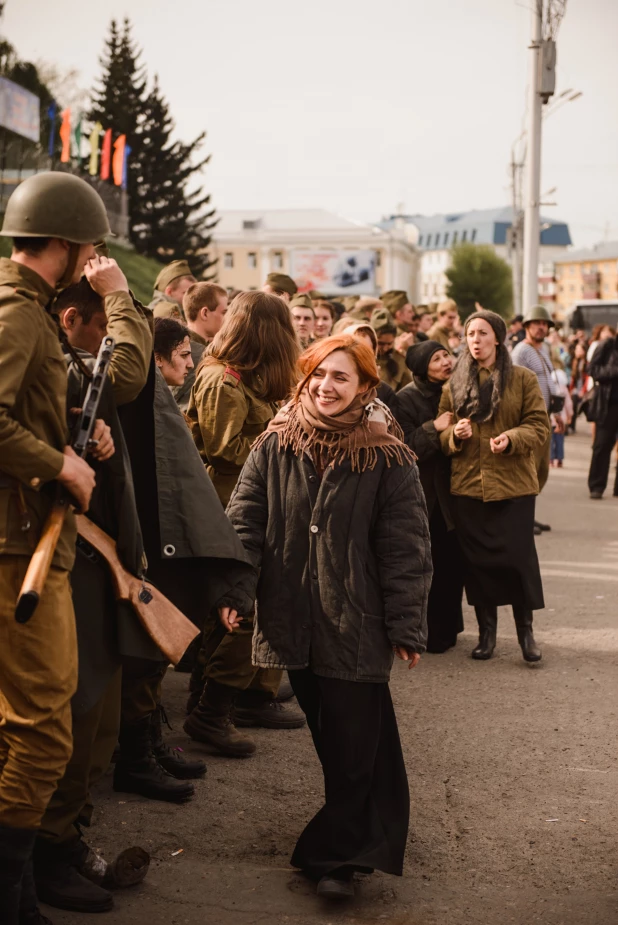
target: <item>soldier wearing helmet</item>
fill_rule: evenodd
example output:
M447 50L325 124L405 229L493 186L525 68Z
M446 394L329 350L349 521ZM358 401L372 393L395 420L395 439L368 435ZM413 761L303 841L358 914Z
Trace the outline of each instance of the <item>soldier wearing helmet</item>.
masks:
M72 752L71 699L77 684L77 651L74 615L69 578L75 556L75 527L73 515L67 515L37 611L27 625L15 622L15 605L28 564L54 498L53 482L62 483L82 510L87 510L95 481L94 470L69 447L66 408L67 368L50 308L58 290L79 279L87 265L90 282L101 296L128 289L126 280L114 261L95 257L94 245L110 232L105 206L96 191L83 180L70 174L53 172L34 175L20 185L8 201L1 234L14 239L11 259L0 259L0 921L8 925L24 921L40 922L29 864L37 828ZM109 430L98 420L93 436L110 450ZM94 455L106 459L100 448Z

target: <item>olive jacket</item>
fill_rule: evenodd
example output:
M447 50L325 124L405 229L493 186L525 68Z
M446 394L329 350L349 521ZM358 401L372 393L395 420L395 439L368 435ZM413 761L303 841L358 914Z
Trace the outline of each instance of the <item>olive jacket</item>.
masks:
M428 339L440 343L447 352L453 353L449 345L449 336L447 331L437 322L432 326L427 333Z
M148 307L153 313L154 318L172 318L185 324L185 318L181 303L173 299L165 294L155 290L153 299Z
M227 512L260 576L256 581L256 623L253 646L253 663L261 667L298 669L310 666L318 675L355 681L388 682L393 659L393 646L402 645L422 654L426 643L426 611L432 571L427 513L416 464L389 465L381 452L374 470L352 471L349 461L326 469L321 480L309 455L297 456L290 449L280 452L276 433L271 435L248 456Z
M389 357L378 356L376 360L380 377L382 381L387 383L394 392L398 392L403 387L412 381L412 375L406 364L403 356L393 349ZM393 361L396 365L397 369L393 374L389 368L389 360Z
M223 506L227 505L243 466L248 457L252 443L265 429L278 410L277 404L259 399L251 388L238 373L219 362L212 362L203 365L198 369L187 413L193 438Z
M455 413L452 425L440 434L442 451L452 457L451 480L451 493L491 501L539 494L539 486L535 453L546 441L550 432L550 424L544 400L536 375L526 368L513 366L510 378L495 416L488 421L480 423L472 422L472 438L461 441L454 435L454 426L460 418ZM511 446L501 454L495 454L491 451L489 439L506 432ZM438 414L448 411L454 412L450 387L448 383L443 389Z

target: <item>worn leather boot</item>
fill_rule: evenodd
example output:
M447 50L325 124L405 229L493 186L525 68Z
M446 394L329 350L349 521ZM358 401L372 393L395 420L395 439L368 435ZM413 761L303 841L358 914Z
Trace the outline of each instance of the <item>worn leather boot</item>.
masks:
M476 648L471 653L472 658L478 660L487 660L492 657L496 644L497 620L497 607L475 607L476 615L479 627L479 642Z
M300 728L306 724L305 714L299 709L284 706L278 699L271 699L269 695L261 692L248 690L241 693L238 698L234 708L234 722L239 727L260 727L274 729L283 729Z
M532 629L533 617L533 611L526 608L513 606L513 611L517 632L518 640L521 647L524 660L531 662L537 662L541 660L542 654L534 638Z
M291 684L286 674L284 674L280 684L279 689L275 698L280 704L291 700L294 696L294 692Z
M164 743L162 732L163 722L171 729L163 706L160 704L151 716L151 731L153 752L158 763L164 770L178 779L196 779L204 776L207 769L205 762L200 759L189 759L184 757L181 749L170 747Z
M61 844L38 837L34 853L34 879L36 886L36 892L40 900L56 908L85 913L101 913L113 909L113 897L109 891L92 882L79 871L79 867L88 851L87 845L78 836L73 841Z
M38 905L38 900L33 873L33 866L32 861L29 861L25 868L22 881L19 914L19 925L53 925L52 921L42 913Z
M120 753L115 766L113 780L113 789L118 792L136 793L151 799L180 803L191 799L194 793L194 786L189 781L179 780L166 771L158 762L152 749L151 732L151 715L149 714L132 723L121 723L119 739L120 745Z
M36 830L0 826L0 922L4 925L19 925L22 888L23 879L30 861L36 836Z
M186 733L195 740L210 746L223 755L240 758L249 757L255 753L256 745L252 739L241 734L231 720L235 700L238 694L237 690L209 679L198 704L187 718L183 727Z

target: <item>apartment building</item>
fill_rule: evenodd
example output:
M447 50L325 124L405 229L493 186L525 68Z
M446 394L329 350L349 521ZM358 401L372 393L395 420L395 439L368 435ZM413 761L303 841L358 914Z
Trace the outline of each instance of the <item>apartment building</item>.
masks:
M577 301L591 299L616 300L618 296L618 241L600 243L589 249L575 250L566 253L555 261L556 299L561 316L565 316Z

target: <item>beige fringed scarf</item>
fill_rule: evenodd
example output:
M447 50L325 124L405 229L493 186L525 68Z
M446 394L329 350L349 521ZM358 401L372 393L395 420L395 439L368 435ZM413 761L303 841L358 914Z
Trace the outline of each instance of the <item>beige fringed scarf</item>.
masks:
M358 395L344 411L334 416L323 415L317 409L307 389L303 389L298 398L286 404L269 424L266 430L252 446L259 447L267 438L270 433L277 432L279 450L291 448L298 457L307 451L311 456L320 472L330 465L334 466L349 458L352 470L361 472L368 468L374 469L378 460L378 450L383 451L388 467L393 461L399 465L414 461L417 457L403 441L403 432L386 405L376 398L376 390L372 389Z

